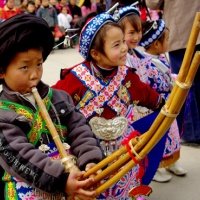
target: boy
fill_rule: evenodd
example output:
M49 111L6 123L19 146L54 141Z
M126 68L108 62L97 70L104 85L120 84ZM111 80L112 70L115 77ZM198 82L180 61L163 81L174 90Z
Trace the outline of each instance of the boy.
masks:
M52 50L54 42L53 36L47 24L44 20L33 15L26 15L22 14L11 18L0 24L0 41L1 45L0 50L0 84L4 84L0 97L0 164L5 171L3 179L5 183L5 199L62 199L68 194L83 199L93 200L96 191L88 191L84 189L88 183L93 181L92 177L86 180L79 181L84 172L76 172L64 173L65 168L62 164L51 160L56 157L57 149L43 119L40 114L38 107L31 91L32 87L36 87L41 97L44 101L50 116L63 141L66 140L71 145L70 149L73 155L77 157L77 165L82 170L86 170L102 159L103 155L91 130L82 114L75 110L70 96L66 93L62 91L52 89L41 81L42 73L42 64Z

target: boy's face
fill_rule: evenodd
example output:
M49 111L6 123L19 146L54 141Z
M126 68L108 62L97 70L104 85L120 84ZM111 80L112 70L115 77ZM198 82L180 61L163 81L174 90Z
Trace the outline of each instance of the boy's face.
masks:
M76 0L71 0L68 2L72 5L76 5Z
M49 5L49 0L42 0L42 5L45 7Z
M32 87L36 87L39 82L41 79L43 71L43 65L42 67L43 62L42 51L37 49L30 49L29 51L17 53L12 60L4 73L0 74L0 78L4 80L7 86L13 91L18 92L22 94L30 93Z
M10 9L14 8L15 4L14 0L8 0L6 4L9 9Z
M28 3L27 10L31 13L33 13L35 10L35 5L29 4Z
M130 24L131 23L127 21L126 26L124 31L125 37L126 42L129 49L132 49L138 46L138 44L140 41L142 37L142 27L139 27L139 32L135 30L133 26Z

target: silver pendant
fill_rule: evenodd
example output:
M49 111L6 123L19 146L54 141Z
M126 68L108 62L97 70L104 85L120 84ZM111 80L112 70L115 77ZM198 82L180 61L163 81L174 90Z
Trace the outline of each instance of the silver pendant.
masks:
M65 149L66 150L70 149L70 145L67 143L63 143L63 145Z
M128 120L124 117L117 117L112 119L108 119L108 120L102 117L93 117L89 122L92 128L92 130L97 137L103 140L110 141L110 140L114 140L123 134L126 129L128 124Z
M40 151L45 152L49 150L51 148L45 144L43 144L39 146L39 150L42 150Z

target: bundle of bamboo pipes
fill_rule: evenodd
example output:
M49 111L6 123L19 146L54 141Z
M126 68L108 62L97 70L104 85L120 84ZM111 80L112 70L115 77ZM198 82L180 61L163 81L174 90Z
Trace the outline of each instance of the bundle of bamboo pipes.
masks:
M172 123L178 114L185 100L196 73L197 70L200 63L200 52L196 52L191 64L192 57L200 28L200 13L197 13L194 21L188 44L178 77L170 96L166 103L152 125L148 131L139 137L131 139L129 143L135 160L140 161L146 156L164 135L170 127ZM113 185L128 172L132 168L137 164L131 159L131 155L127 151L126 145L106 158L88 171L84 175L84 179L88 178L91 175L96 173L100 169L106 168L104 166L110 165L99 174L94 177L94 184L104 179L115 172L118 172L96 189L97 194L100 194ZM32 91L39 107L43 117L59 151L62 159L62 164L66 166L66 171L79 170L73 163L70 156L66 152L64 148L57 132L49 116L45 106L43 102L38 93L35 87ZM113 164L109 164L116 160Z

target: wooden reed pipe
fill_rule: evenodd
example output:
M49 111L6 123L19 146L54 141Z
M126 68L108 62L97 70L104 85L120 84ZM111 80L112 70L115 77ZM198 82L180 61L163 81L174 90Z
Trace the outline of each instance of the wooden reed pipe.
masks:
M32 87L32 92L42 115L43 119L44 119L49 130L59 152L61 157L61 161L64 166L65 166L66 170L65 170L66 172L75 171L79 171L79 169L74 164L71 157L68 155L65 149L58 133L50 117L48 111L47 113L46 107L38 92L36 87L34 87L33 89Z

